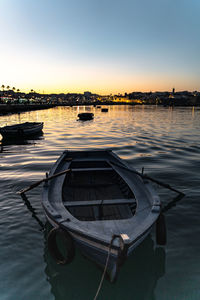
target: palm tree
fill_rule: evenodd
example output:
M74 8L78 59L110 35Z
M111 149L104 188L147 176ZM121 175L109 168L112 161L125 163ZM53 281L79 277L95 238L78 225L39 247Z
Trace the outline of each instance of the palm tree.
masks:
M7 88L8 91L10 88L10 86L5 87Z
M3 90L4 92L5 85L2 85L1 87Z
M18 94L20 91L20 89L17 89Z
M12 90L15 91L15 87L13 87Z

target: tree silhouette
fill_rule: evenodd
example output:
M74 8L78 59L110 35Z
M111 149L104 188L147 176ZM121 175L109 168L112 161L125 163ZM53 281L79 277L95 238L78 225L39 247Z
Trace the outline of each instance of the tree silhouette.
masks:
M8 91L10 88L10 86L5 87L7 88Z
M3 90L4 92L5 85L2 85L1 87Z

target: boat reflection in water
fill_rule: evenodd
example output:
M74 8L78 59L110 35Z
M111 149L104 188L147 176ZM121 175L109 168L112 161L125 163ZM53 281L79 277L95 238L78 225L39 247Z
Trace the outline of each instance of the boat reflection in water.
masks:
M121 291L124 291L126 300L131 299L144 300L142 299L154 300L154 293L157 282L165 273L165 249L161 247L154 247L154 243L150 235L135 249L135 250L123 267L116 283L112 284L105 280L99 295L99 299L121 299ZM85 300L94 298L100 281L102 272L98 270L94 264L86 259L85 260L78 250L76 252L76 256L72 263L65 265L58 265L51 256L48 250L45 242L44 258L46 265L45 271L48 280L51 286L51 292L54 296L55 300L74 299ZM48 231L50 230L45 230L45 240L46 242ZM46 226L51 227L47 223Z
M6 138L2 138L2 140L0 140L0 152L5 152L7 150L7 146L20 145L29 145L38 143L36 142L44 139L43 134L43 132L41 132L36 134L35 134L28 138L18 137Z

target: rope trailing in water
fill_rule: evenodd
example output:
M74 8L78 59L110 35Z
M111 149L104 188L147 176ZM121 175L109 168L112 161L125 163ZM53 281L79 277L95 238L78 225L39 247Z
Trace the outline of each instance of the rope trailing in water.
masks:
M20 195L25 193L26 192L31 190L39 185L44 182L48 182L49 180L54 179L54 178L62 175L70 171L72 169L68 169L66 170L65 170L56 174L53 175L49 177L43 179L31 185L27 188L21 190L17 192L17 194L21 194Z
M183 195L185 194L173 188L168 184L162 182L152 178L147 175L145 175L129 168L123 165L117 164L119 163L111 162L110 163L111 165L115 165L119 167L127 170L133 173L134 173L144 179L146 179L156 183L157 184L161 186L171 190L181 195Z
M166 212L173 207L177 205L175 204L180 201L184 196L185 195L182 194L178 195L169 202L166 206L162 208L162 212L164 213Z
M31 213L33 218L35 219L40 226L43 231L45 227L42 221L41 221L37 215L36 211L33 207L28 199L25 194L23 194L22 192L21 197L23 200L26 206Z
M109 245L108 253L105 266L104 269L99 285L95 296L94 299L95 300L96 300L101 289L103 283L103 279L104 280L107 269L110 256L112 244L115 239L120 237L117 235L113 235L111 241Z

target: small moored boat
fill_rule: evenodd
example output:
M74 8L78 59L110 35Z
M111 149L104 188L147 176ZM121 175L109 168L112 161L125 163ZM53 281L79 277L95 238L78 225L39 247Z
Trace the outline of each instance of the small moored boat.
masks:
M89 120L93 119L94 115L93 113L82 113L78 114L79 119L82 120Z
M34 135L41 133L41 132L43 128L43 123L41 122L27 122L25 123L17 124L0 128L0 132L4 139L5 138L15 138L22 137L22 138Z
M101 112L108 112L108 108L103 108L102 107Z
M53 227L48 238L48 246L51 253L58 262L62 264L70 262L73 258L76 245L80 249L82 254L106 270L111 281L115 280L120 267L134 250L145 238L149 234L154 223L158 221L161 215L161 203L159 198L149 181L143 179L134 169L130 169L128 165L110 150L98 150L94 151L64 151L50 171L49 176L53 176L51 180L47 180L44 185L43 190L42 204L47 218ZM68 248L68 254L66 258L63 257L56 244L56 234L62 234L63 238L67 240Z

